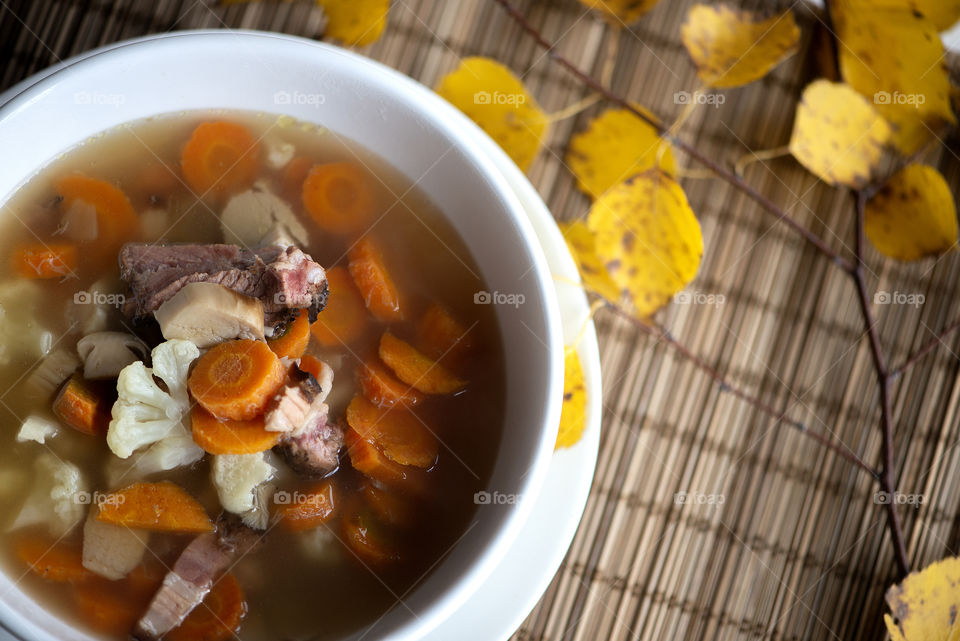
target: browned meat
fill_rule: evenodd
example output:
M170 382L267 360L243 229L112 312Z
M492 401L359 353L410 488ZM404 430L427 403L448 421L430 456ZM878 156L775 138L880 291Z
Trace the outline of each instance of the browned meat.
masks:
M272 400L265 416L265 430L279 432L296 436L312 425L317 417L326 415L328 408L324 401L330 390L329 384L325 390L312 375L303 373L302 379L294 383L286 385Z
M314 424L299 435L288 438L275 448L285 459L291 468L299 474L310 477L323 477L333 472L339 467L339 452L342 446L344 437L343 429L339 425L327 422L327 415L323 414L314 420Z
M139 641L156 641L180 624L204 599L221 573L239 558L251 551L261 540L260 535L233 516L226 516L219 520L216 532L202 534L189 543L164 579L163 583L153 598L146 612L137 624L132 636Z
M311 322L325 306L328 293L325 270L296 246L282 247L274 246L251 250L225 244L175 244L167 245L127 244L120 252L121 277L129 284L132 295L125 308L128 315L138 318L150 315L188 283L209 282L222 285L238 293L262 300L270 325L284 318L289 310L309 308Z

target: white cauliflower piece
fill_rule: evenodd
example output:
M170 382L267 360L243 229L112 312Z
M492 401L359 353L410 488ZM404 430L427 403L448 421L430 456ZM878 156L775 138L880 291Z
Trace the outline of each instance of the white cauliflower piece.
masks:
M110 580L122 579L142 561L147 544L149 532L102 522L96 519L96 509L91 509L84 526L82 550L82 565L87 569Z
M187 391L187 377L190 365L199 355L199 349L190 341L170 340L157 346L152 353L153 369L146 368L140 360L129 365L121 371L118 380L118 399L112 409L112 417L107 436L107 443L112 452L121 458L128 458L135 451L149 445L154 444L149 451L149 468L170 469L195 461L203 456L203 451L193 441L183 422L188 416L189 402ZM155 383L154 376L160 378L167 387L166 392Z
M275 170L283 169L293 158L295 154L295 146L291 143L269 137L264 141L267 152L267 162L270 167Z
M10 529L12 530L43 523L47 524L51 534L56 537L64 536L82 520L87 502L84 480L78 467L57 457L48 450L38 456L34 463L35 473L31 489L18 515Z
M37 416L31 415L23 422L16 438L18 442L34 441L43 445L46 439L54 437L59 432L59 427L57 423L51 420Z
M217 491L220 502L224 509L235 514L243 514L256 508L255 490L261 485L273 478L277 470L266 459L263 453L256 454L226 455L213 456L212 479Z
M297 540L302 550L307 557L325 565L334 565L343 559L343 546L328 526L322 524L321 526L298 533Z

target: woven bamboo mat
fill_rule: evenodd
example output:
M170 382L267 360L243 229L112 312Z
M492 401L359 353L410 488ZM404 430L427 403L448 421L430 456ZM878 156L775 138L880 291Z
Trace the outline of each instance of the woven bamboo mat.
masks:
M866 476L789 428L777 424L712 384L708 377L620 319L598 318L605 386L604 428L598 469L583 521L563 566L543 598L515 636L516 640L673 639L881 639L883 594L893 575L893 559L884 516ZM839 271L722 182L690 179L683 182L704 229L706 251L700 274L690 291L723 298L722 304L673 305L662 319L674 334L730 378L811 427L832 434L869 461L879 460L877 391L852 285ZM106 1L0 0L0 89L60 59L106 43L156 31L202 27L256 28L313 36L318 26L311 4L259 5L211 9L204 0L130 0ZM896 439L902 491L925 495L922 507L903 509L909 553L915 568L955 552L960 545L960 390L958 333L895 384ZM548 111L561 109L587 93L548 60L489 0L396 0L386 35L366 53L431 86L466 54L494 56L522 76ZM726 93L724 105L698 109L684 135L712 157L731 162L750 149L774 148L788 142L795 100L813 71L806 62L810 28L804 29L804 49L764 81ZM612 88L669 119L680 114L673 93L698 85L677 36L688 1L666 0L622 37ZM960 312L960 260L955 254L909 266L896 265L870 253L871 286L890 293L925 295L926 304L876 306L882 341L897 363ZM837 248L851 244L852 213L850 196L822 185L788 158L751 165L746 178ZM576 64L599 75L610 32L572 0L519 2L535 24ZM562 163L566 142L596 109L557 124L529 176L559 220L581 216L588 206ZM960 192L960 166L955 146L939 145L929 158ZM723 505L676 504L679 492L722 497Z

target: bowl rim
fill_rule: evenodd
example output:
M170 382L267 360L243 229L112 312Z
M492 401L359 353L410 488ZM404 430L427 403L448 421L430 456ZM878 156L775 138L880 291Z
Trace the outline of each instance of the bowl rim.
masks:
M292 35L254 30L198 29L148 35L109 44L64 60L25 79L0 94L0 133L10 115L27 108L68 75L94 69L98 62L122 57L134 50L157 45L173 39L183 41L182 46L204 43L214 39L254 38L304 46L304 51L344 57L352 63L366 65L379 79L383 89L415 97L416 108L429 126L447 135L507 205L506 210L533 262L532 272L546 309L544 323L547 334L549 370L544 380L548 398L552 399L543 410L539 441L531 456L531 465L519 488L521 496L486 546L473 556L462 575L446 590L433 599L423 611L397 627L391 636L404 639L416 639L425 635L453 613L472 595L502 559L528 517L543 484L554 448L559 420L563 381L563 345L560 312L546 259L522 204L502 173L488 156L471 145L471 135L488 136L475 123L428 88L403 73L362 55L330 44ZM0 626L18 638L30 638L29 625L43 629L38 621L27 619L0 599ZM1 205L24 184L22 180L8 194L0 194ZM501 448L498 458L508 449ZM117 119L118 125L128 121Z

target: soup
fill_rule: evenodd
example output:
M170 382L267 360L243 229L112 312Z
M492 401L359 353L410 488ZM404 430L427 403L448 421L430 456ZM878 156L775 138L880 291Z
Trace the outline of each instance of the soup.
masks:
M462 241L415 186L371 154L321 129L279 117L239 112L197 112L160 117L119 127L64 154L41 171L7 203L0 250L10 266L0 282L0 388L7 444L0 452L0 503L6 522L0 545L5 570L52 613L103 638L227 639L337 639L368 626L417 586L471 525L475 495L488 481L500 443L504 419L504 361L493 307L474 304L474 293L487 289Z

